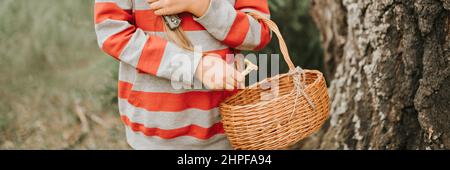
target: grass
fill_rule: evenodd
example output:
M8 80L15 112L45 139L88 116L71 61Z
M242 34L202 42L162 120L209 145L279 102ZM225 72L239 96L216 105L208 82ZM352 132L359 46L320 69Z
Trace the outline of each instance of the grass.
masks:
M1 0L0 5L0 124L0 149L128 149L123 131L123 126L120 122L116 104L112 102L115 95L115 87L117 83L115 79L117 64L114 60L102 53L98 48L93 26L93 1L51 0L30 1L26 0ZM72 140L77 136L80 125L75 109L77 107L82 108L87 116L99 118L103 125L89 119L90 131L82 142L74 144Z

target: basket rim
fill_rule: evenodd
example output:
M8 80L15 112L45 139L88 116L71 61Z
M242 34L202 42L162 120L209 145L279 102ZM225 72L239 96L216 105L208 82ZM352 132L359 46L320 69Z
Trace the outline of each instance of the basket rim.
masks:
M241 108L254 106L258 105L265 104L272 102L275 100L278 100L286 97L294 93L294 88L290 93L282 95L271 100L263 101L252 104L240 105L233 105L227 104L228 102L234 98L235 97L230 97L220 104L220 107L230 107ZM252 88L259 85L264 82L266 82L269 80L289 76L289 73L283 73L285 74L280 74L273 77L267 78L257 83L247 87L244 89L243 89L234 95L232 96L237 96L245 92L245 90ZM305 88L305 90L311 88L311 86L312 86L319 83L323 77L323 73L317 70L312 70L304 69L304 72L307 73L312 73L318 76L317 77L317 78Z

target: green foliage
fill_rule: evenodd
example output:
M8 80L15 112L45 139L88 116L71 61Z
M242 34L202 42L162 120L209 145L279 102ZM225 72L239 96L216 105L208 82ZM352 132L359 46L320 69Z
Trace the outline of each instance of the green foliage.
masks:
M295 64L304 68L315 69L323 69L323 63L322 50L320 44L320 35L312 19L309 14L309 10L310 0L270 0L269 2L273 19L278 25L287 43L292 60ZM271 45L261 53L279 53L278 42L274 36ZM281 70L287 71L287 66L282 64ZM283 61L279 63L284 63Z

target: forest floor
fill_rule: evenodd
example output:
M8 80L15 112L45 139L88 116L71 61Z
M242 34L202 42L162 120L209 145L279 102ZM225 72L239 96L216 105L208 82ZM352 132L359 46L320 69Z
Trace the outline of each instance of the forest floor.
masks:
M130 149L125 140L124 127L120 121L115 100L117 80L116 74L118 65L112 58L105 55L98 48L95 35L92 14L94 4L90 1L84 1L62 0L58 1L50 0L33 1L23 0L1 0L0 5L0 128L0 149Z

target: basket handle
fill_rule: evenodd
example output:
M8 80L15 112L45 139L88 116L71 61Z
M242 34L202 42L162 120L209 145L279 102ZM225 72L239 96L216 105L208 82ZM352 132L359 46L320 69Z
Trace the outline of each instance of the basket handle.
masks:
M244 76L248 75L249 74L253 71L257 71L258 70L258 66L252 63L250 60L246 59L244 60L244 64L246 68L241 74Z
M296 68L291 59L289 54L287 46L283 37L276 23L273 21L267 18L262 16L259 14L255 12L251 12L247 14L249 15L258 20L259 20L263 21L268 28L273 32L275 33L278 39L281 52L288 66L291 71L296 69Z

